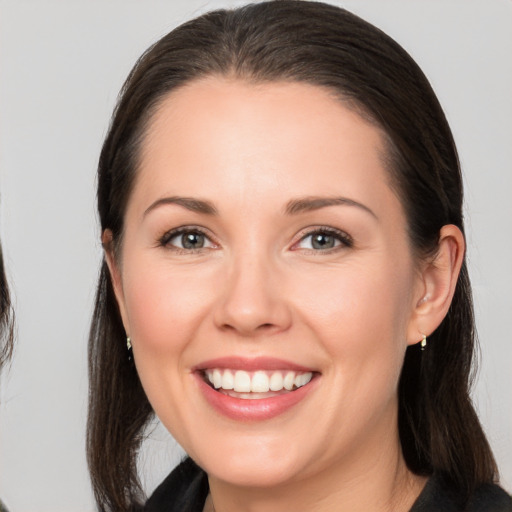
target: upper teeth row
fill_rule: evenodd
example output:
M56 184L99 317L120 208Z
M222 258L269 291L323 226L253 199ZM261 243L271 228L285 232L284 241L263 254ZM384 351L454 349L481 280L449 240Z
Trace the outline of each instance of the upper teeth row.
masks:
M291 390L295 387L298 388L307 384L312 378L312 372L278 371L269 372L265 371L248 372L241 370L217 369L210 369L205 371L206 376L216 389L233 390L237 392L259 392L259 393L271 391Z

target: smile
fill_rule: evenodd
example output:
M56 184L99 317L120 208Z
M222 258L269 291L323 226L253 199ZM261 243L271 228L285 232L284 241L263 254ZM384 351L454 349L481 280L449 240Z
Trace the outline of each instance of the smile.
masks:
M269 398L273 396L277 396L284 392L290 392L302 387L309 383L313 377L313 372L303 372L284 370L259 370L250 372L242 370L226 369L217 368L204 371L207 380L216 390L227 395L243 399L254 399Z
M253 359L228 357L204 362L193 369L192 374L195 378L200 393L213 410L232 420L246 422L269 420L299 406L318 386L322 374L313 369L278 359L261 357Z

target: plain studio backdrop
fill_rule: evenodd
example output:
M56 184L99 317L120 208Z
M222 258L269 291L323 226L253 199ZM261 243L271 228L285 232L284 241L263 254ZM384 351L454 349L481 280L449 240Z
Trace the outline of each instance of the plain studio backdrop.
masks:
M11 369L2 373L0 421L0 495L13 512L90 512L94 510L84 452L87 393L87 335L101 254L95 206L95 167L118 91L136 59L153 42L179 24L211 8L242 5L235 1L147 0L0 0L0 106L1 234L9 280L12 285L18 325L18 344ZM412 54L433 84L453 129L465 175L469 265L474 288L477 320L481 341L482 363L474 394L480 415L500 465L504 487L512 491L512 270L512 58L512 2L508 0L408 1L354 0L338 2L386 31ZM176 462L182 452L158 424L140 460L147 488L150 492Z

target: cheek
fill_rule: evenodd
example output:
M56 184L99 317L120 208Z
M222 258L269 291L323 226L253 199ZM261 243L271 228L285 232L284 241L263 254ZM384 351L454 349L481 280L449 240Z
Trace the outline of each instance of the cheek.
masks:
M304 273L304 278L299 281L297 285L300 289L296 290L295 295L300 298L302 305L301 309L306 317L331 338L349 338L353 344L362 342L364 338L386 341L393 334L403 334L410 311L410 302L412 281L410 276L404 272L394 275L386 265L373 262L373 264L363 265L359 264L347 265L342 268L313 274Z
M180 401L186 392L186 378L191 363L194 344L202 320L211 308L211 291L216 288L209 285L214 277L199 273L191 268L176 270L169 264L142 259L138 261L127 261L124 266L123 285L125 304L136 367L143 387L153 408L167 427L178 425L187 424Z
M298 307L302 316L302 323L315 333L332 364L330 370L340 389L351 390L350 396L369 397L374 393L381 393L391 396L395 392L400 373L406 346L406 337L411 301L412 271L408 273L403 271L395 274L385 260L380 264L374 261L372 265L348 265L338 271L327 272L323 275L317 274L315 279L302 280L301 288L295 295L302 298L302 306Z
M209 292L212 286L204 286L208 282L208 276L200 276L191 268L183 270L173 270L171 266L159 263L155 264L145 260L142 265L134 264L126 267L123 286L126 303L126 310L129 323L130 334L136 344L143 345L144 350L168 352L180 349L190 338L198 322L205 312L205 303L210 302ZM130 268L139 270L131 272Z

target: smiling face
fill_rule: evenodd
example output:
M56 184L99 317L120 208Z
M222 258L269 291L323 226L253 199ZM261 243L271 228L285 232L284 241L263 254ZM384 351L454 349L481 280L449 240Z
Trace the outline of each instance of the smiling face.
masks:
M240 485L257 486L278 485L348 468L354 475L371 467L380 453L400 454L397 427L397 386L406 346L421 339L414 321L414 308L423 292L408 238L405 216L383 163L384 144L380 132L321 88L305 84L275 83L256 85L215 77L191 83L167 97L148 126L134 189L127 206L120 259L110 263L125 328L132 341L137 370L146 393L157 415L182 446L214 479Z

